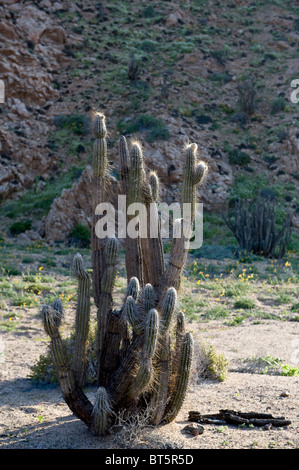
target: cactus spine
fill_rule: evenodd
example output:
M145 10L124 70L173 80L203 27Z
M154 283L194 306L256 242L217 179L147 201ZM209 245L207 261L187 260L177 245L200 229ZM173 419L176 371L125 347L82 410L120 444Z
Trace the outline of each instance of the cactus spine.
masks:
M125 237L127 284L127 289L122 307L118 310L113 309L113 292L117 271L117 239L98 239L94 231L100 216L95 211L97 204L108 201L109 185L109 169L107 153L107 134L105 118L102 114L96 114L94 121L93 177L92 182L93 195L92 254L92 284L79 253L74 258L74 272L78 282L78 301L75 324L75 341L72 364L68 363L59 331L63 311L61 303L58 299L50 306L44 306L41 312L45 330L50 337L53 361L57 368L62 392L66 402L78 418L82 419L95 434L104 435L120 410L128 413L142 409L149 404L152 412L150 422L155 425L173 420L181 408L187 390L193 351L193 339L190 333L185 333L184 316L177 308L177 292L188 251L188 234L176 239L169 264L165 267L159 217L156 203L159 198L159 183L156 173L152 172L148 174L144 166L141 146L135 142L130 151L126 139L122 136L119 143L120 169L120 191L127 196L127 204L142 203L146 206L147 237L138 236L134 238ZM97 374L98 387L93 405L83 392L90 313L91 290L97 310L97 334L96 351L98 367ZM190 204L191 210L187 225L191 227L194 216L196 197L196 187L204 177L207 169L206 164L197 161L197 144L190 144L186 150L186 160L181 202ZM156 237L150 238L149 215L154 217L158 228ZM133 213L126 213L126 221L135 223ZM172 347L173 337L176 343Z

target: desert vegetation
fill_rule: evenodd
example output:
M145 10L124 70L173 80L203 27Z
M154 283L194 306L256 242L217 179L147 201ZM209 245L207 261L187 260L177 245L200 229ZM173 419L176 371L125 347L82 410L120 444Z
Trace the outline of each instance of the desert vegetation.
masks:
M298 77L298 9L294 2L193 0L169 2L81 1L10 2L10 10L0 4L3 62L0 68L0 78L5 84L5 102L0 104L0 352L2 409L1 438L3 448L198 448L297 448L297 392L299 371L297 334L299 317L298 290L298 105L290 100L291 82ZM107 244L96 239L94 210L99 201L115 201L116 193L127 194L130 201L203 203L203 245L186 251L172 236L154 241L109 239ZM269 412L292 421L285 429L211 424L185 431L189 412L218 413L220 409Z

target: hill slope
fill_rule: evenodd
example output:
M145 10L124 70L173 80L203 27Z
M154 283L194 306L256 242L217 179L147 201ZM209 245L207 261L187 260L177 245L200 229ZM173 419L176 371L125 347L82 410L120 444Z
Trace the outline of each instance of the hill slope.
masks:
M290 101L292 79L298 78L298 10L291 1L229 1L203 0L167 2L152 1L150 5L139 1L95 2L64 1L16 2L10 0L8 9L0 2L4 19L1 24L3 62L0 67L0 77L6 83L6 103L1 105L0 117L2 218L4 227L9 227L13 221L31 218L33 227L44 235L44 223L54 198L59 197L63 188L70 188L74 177L78 179L85 165L90 162L91 138L88 129L93 110L99 110L105 113L109 130L109 149L117 177L117 140L121 133L138 138L142 143L149 167L157 170L163 184L162 191L169 202L176 200L182 177L182 149L187 141L197 141L202 157L209 163L210 173L199 194L207 212L222 211L226 202L237 197L254 198L259 190L276 200L280 208L291 207L294 212L297 208L299 164L298 105ZM249 110L241 106L239 88L243 87L248 102L251 84L254 89L253 108ZM295 213L293 220L295 227L299 228L299 216Z

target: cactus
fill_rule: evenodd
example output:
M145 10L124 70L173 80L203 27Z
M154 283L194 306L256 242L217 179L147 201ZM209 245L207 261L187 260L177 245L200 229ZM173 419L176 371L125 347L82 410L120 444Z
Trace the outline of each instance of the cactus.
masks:
M104 114L96 114L93 127L94 139L92 188L93 192L92 263L92 276L85 269L82 257L78 253L74 258L73 267L78 283L78 302L76 314L73 359L71 365L63 346L59 330L63 311L61 303L58 299L50 306L43 306L41 313L45 330L51 340L51 354L58 371L59 381L64 399L75 415L86 423L92 432L98 435L104 435L115 420L119 412L129 414L138 411L143 412L145 407L150 407L149 422L155 425L172 421L177 415L183 403L187 390L193 351L193 341L191 333L185 332L184 315L178 308L178 288L188 252L188 233L181 231L181 237L176 239L169 264L165 266L158 211L156 203L159 197L159 182L156 172L146 172L141 146L134 142L130 151L126 139L122 136L119 143L120 169L119 193L127 195L127 204L142 203L146 208L146 219L147 236L143 237L140 231L135 238L125 237L127 288L122 307L118 310L113 309L113 290L117 272L117 256L118 240L113 238L99 239L96 235L96 225L101 216L96 214L96 208L99 203L108 201L109 191L109 170L106 139L107 133ZM196 187L203 179L207 170L205 163L197 161L197 145L193 143L186 147L186 159L181 202L190 204L191 210L186 226L191 228L195 214ZM83 391L86 363L89 322L92 294L97 311L96 353L97 357L97 391L93 405ZM154 217L158 227L156 238L149 237L149 215ZM126 220L134 222L132 213L126 213Z
M248 253L252 253L266 257L276 257L281 260L284 256L292 233L292 215L288 213L280 230L277 229L276 216L276 204L267 199L263 201L260 193L256 201L246 200L237 200L234 209L234 218L227 212L223 217L228 227L232 232L237 240L241 249Z

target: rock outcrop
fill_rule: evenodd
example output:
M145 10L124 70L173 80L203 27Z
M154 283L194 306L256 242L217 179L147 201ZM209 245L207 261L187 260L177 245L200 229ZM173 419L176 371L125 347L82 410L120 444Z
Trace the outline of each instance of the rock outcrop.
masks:
M65 32L62 27L56 24L46 11L35 5L22 1L9 1L0 1L0 53L1 57L0 68L0 79L5 83L5 103L0 104L0 198L7 198L33 184L37 175L47 179L50 172L57 168L57 157L53 155L47 145L47 141L53 127L52 117L48 110L52 102L60 97L54 85L54 75L66 60L63 49L67 40Z
M47 239L54 241L63 241L67 239L71 230L75 225L80 224L91 227L91 203L92 199L91 180L91 168L87 167L83 172L80 177L73 185L70 189L64 189L60 197L56 198L53 203L45 222L45 235Z

